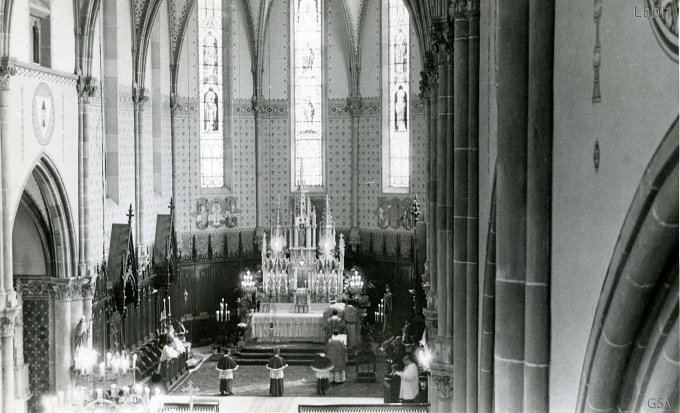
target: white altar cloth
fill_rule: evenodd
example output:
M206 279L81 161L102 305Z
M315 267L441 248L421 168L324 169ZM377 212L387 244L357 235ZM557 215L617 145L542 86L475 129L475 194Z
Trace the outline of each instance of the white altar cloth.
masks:
M324 341L324 324L323 313L292 313L269 312L265 313L253 313L251 321L252 331L252 337L260 339L306 339L312 341Z

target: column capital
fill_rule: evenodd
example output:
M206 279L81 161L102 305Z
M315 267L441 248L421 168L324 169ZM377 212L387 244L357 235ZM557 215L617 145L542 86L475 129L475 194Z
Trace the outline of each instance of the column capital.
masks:
M97 87L92 77L79 75L77 81L76 86L78 97L79 102L84 103L89 103L90 98L96 93Z
M424 57L424 62L423 69L420 73L421 77L420 84L420 99L429 103L430 91L436 89L436 85L438 81L438 74L435 54L431 51L426 51Z
M147 108L146 107L150 98L145 94L145 89L142 87L132 86L132 99L135 109L142 111Z
M444 18L435 18L431 27L431 49L433 52L435 59L435 65L444 64L453 50L453 43L454 39L453 24L452 19Z
M4 309L0 314L0 337L12 337L14 334L16 324L17 316L19 313L19 307L12 307Z
M434 382L437 391L437 395L439 400L452 400L453 382L452 377L448 375L444 374L440 375L432 371L431 377Z
M17 73L16 66L16 59L5 56L0 59L0 91L8 91L11 76L13 76Z
M351 96L347 98L347 107L349 111L351 116L354 117L358 116L361 114L362 108L363 103L362 98L360 95L354 95L356 96Z
M178 111L183 111L184 107L179 103L179 96L178 98L174 92L170 94L170 110L172 114L173 114Z

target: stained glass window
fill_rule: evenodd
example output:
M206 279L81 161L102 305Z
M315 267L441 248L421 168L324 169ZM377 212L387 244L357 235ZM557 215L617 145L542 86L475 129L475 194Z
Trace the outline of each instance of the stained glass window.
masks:
M389 103L388 149L389 153L387 157L389 173L387 187L392 188L409 188L410 160L409 115L409 59L410 55L409 38L409 16L402 0L389 0L388 16L388 86L386 90Z
M322 12L320 0L294 0L294 19L293 23L294 31L294 156L295 186L301 185L301 179L306 186L323 186L322 112L321 107L322 98L321 37Z
M222 0L199 0L198 5L199 66L200 120L200 160L201 188L216 188L224 186L224 158L223 117L222 68L221 64L222 48Z

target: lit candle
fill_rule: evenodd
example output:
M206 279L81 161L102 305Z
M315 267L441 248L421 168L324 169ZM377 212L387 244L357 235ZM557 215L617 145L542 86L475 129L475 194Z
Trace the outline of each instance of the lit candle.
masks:
M149 399L150 393L150 389L147 385L144 389L144 398L147 402Z
M132 369L134 370L136 369L136 365L137 359L138 358L137 354L133 354L132 361Z
M103 362L99 363L99 372L101 377L103 378L105 375L105 364L106 363Z
M172 316L171 315L171 309L170 300L170 296L168 296L168 317Z
M216 312L216 319L218 322L221 321L220 318L220 312L218 309Z
M112 354L111 352L107 352L106 357L106 364L107 368L110 368L111 366L112 358Z

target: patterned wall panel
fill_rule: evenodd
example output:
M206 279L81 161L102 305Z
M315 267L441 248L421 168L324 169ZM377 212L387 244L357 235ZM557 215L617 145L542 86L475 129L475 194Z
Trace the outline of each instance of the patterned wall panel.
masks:
M29 385L33 396L29 401L29 411L35 411L40 407L41 395L49 393L49 327L50 323L49 316L49 304L47 300L27 300L23 301L24 339L24 357L25 363L29 364Z

